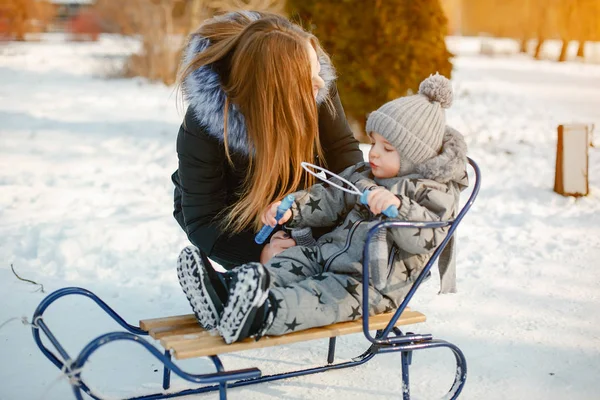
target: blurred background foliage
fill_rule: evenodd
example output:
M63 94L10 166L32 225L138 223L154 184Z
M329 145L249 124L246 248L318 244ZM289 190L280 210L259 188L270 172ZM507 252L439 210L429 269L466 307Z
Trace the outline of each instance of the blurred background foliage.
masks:
M30 33L45 32L47 28L55 16L55 7L49 1L27 0L0 0L0 39L10 39L20 41L26 40L26 34Z
M142 47L140 52L131 56L125 67L124 76L142 76L169 84L174 83L182 51L187 35L196 30L204 20L216 14L237 10L261 10L282 13L284 2L280 0L128 0L124 3L120 0L97 0L95 7L102 19L108 22L107 30L114 33L141 37Z
M315 34L332 58L339 75L338 86L347 114L357 122L354 128L362 129L366 114L386 101L416 90L420 81L435 71L450 77L452 67L450 54L445 45L445 35L478 36L512 38L519 42L521 51L539 59L546 40L560 40L563 49L555 61L566 61L568 43L577 42L577 55L583 58L586 41L600 41L600 0L85 0L0 0L0 40L25 40L36 37L30 33L53 31L67 31L71 40L96 40L101 32L136 37L141 45L139 50L128 59L122 72L122 76L141 76L170 85L174 82L186 36L198 28L202 21L216 14L241 9L284 13Z
M391 0L358 1L352 0L288 0L288 10L291 17L316 35L324 48L330 55L340 77L337 83L346 113L355 119L360 127L364 126L367 114L388 101L411 92L417 92L420 81L436 71L450 78L452 66L450 62L451 55L446 48L447 21L439 0L421 0L417 1Z
M584 57L584 45L586 41L600 41L600 0L444 0L442 4L450 21L449 32L454 35L473 36L487 35L493 37L512 38L520 41L522 52L531 54L536 58L540 58L540 52L546 40L555 39L561 40L563 45L557 61L565 61L567 47L570 41L578 41L578 56ZM527 46L533 41L532 46Z

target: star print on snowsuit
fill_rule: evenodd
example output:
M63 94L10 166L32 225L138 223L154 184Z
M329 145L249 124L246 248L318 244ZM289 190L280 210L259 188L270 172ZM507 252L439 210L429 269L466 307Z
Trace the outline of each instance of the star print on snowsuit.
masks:
M346 193L332 186L317 184L306 191L294 193L296 200L292 208L292 217L287 225L288 229L304 229L308 227L331 227L332 231L320 237L314 247L297 246L287 249L269 261L265 266L271 277L271 291L277 300L277 311L272 324L267 331L267 335L280 335L291 332L334 323L359 319L362 315L362 253L368 230L382 218L369 212L367 208L359 203L358 196ZM446 236L447 229L420 229L399 229L379 232L371 243L370 260L371 279L368 286L369 298L369 314L392 312L401 302L432 253ZM464 178L464 167L445 182L439 182L416 174L400 177L378 180L373 178L368 165L359 164L346 170L341 174L362 190L379 186L383 186L399 197L401 202L398 219L414 221L436 221L451 220L455 215L460 191L468 185ZM394 245L393 260L390 268L387 261Z

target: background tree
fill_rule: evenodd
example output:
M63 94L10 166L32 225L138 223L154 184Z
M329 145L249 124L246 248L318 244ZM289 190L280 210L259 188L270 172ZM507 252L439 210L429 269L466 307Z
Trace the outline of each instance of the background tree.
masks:
M104 22L104 26L112 32L139 37L142 43L140 51L132 55L127 62L123 72L125 76L141 76L168 84L174 83L182 52L188 34L196 30L203 21L217 13L243 9L247 10L270 11L283 11L284 0L125 0L98 0L96 7Z
M584 47L586 41L596 41L600 40L600 1L596 0L575 0L575 5L569 18L562 21L561 31L567 35L569 39L577 40L577 57L585 57Z
M41 0L10 0L0 2L0 18L5 20L5 33L8 37L18 41L24 41L27 33L34 32L44 32L53 17L54 13L54 8L49 2Z
M600 40L600 0L462 0L460 7L460 31L466 35L479 35L484 34L497 37L504 37L518 39L521 44L521 51L526 51L528 40L535 39L537 43L533 54L535 58L542 58L542 49L546 40L559 39L562 43L561 51L557 61L566 61L568 54L568 46L571 41L578 41L578 47L577 55L584 57L584 42Z
M450 78L451 68L450 55L445 44L447 21L438 0L288 0L288 8L293 19L299 20L317 36L325 49L331 56L340 77L337 83L340 94L344 102L345 111L364 129L367 114L388 101L411 92L417 92L420 81L436 71Z

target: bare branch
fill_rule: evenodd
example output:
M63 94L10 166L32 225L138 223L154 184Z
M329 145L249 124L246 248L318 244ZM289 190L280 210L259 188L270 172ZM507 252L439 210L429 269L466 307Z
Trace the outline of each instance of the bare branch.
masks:
M14 269L13 264L11 264L11 269L13 273L19 280L30 283L36 285L41 286L35 291L40 291L43 293L45 293L43 285L36 282L32 280L26 279L19 276Z

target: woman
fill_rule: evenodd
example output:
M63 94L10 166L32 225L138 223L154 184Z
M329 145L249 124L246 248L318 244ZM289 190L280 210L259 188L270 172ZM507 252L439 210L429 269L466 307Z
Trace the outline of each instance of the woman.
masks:
M192 36L185 52L179 81L189 106L178 135L177 144L179 167L172 177L175 187L175 217L192 243L226 268L252 261L266 262L274 255L296 243L282 231L277 232L266 246L256 244L253 237L261 225L260 214L273 200L311 184L313 180L303 172L299 162L310 160L326 165L336 173L364 159L349 128L333 81L335 77L332 65L314 37L282 16L252 12L236 12L210 19Z

